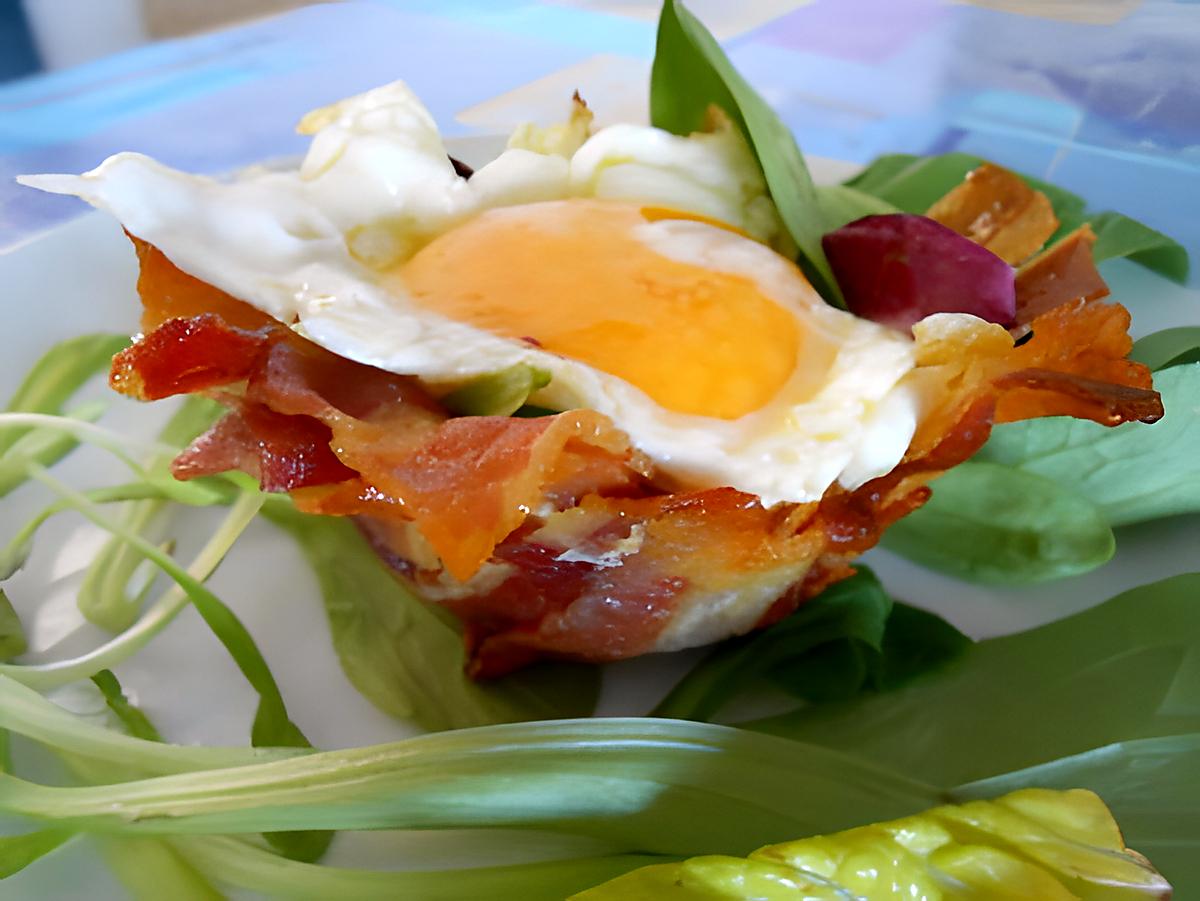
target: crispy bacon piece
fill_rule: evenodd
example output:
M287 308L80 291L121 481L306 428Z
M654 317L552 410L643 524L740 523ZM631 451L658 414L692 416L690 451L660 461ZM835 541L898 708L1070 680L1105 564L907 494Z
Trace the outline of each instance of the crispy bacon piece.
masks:
M278 327L278 323L260 310L179 269L156 247L126 232L134 245L139 264L138 292L143 304L142 331L148 334L170 319L190 318L207 313L216 314L227 326L250 331Z
M168 320L137 342L115 356L108 381L113 389L139 400L156 400L172 396L197 392L246 380L254 369L259 356L273 339L270 329L252 332L232 327L216 314L206 313L194 317Z
M1090 301L1100 299L1110 294L1108 288L1095 266L1091 249L1097 237L1086 223L1022 266L1015 275L1017 324L1024 325L1060 306L1077 300Z
M173 476L183 480L213 473L236 469L258 477L263 491L282 492L351 479L358 474L341 462L330 448L331 430L323 423L310 417L282 414L264 405L251 402L236 403L235 409L176 458L172 466Z
M653 470L609 421L593 411L576 410L536 419L469 417L450 419L415 381L332 355L210 286L179 273L155 248L138 244L143 266L139 287L154 329L114 361L114 388L143 399L201 390L229 405L232 412L176 460L180 479L235 468L254 473L268 490L288 490L299 508L310 512L354 516L386 561L425 598L449 607L464 620L472 675L494 678L546 655L600 661L711 641L777 620L850 570L847 562L876 543L888 525L925 502L930 478L967 458L986 440L993 421L1063 413L1108 422L1155 419L1162 412L1145 368L1128 361L1128 315L1122 307L1077 300L1036 315L1029 341L1017 346L1002 327L969 319L918 324L921 372L945 387L944 402L924 418L907 457L891 472L851 492L833 486L819 502L763 508L756 498L728 487L676 493L656 485Z
M931 206L925 214L983 246L1010 264L1018 264L1037 252L1057 229L1059 223L1045 194L1030 187L1015 173L989 162L971 171L963 181Z

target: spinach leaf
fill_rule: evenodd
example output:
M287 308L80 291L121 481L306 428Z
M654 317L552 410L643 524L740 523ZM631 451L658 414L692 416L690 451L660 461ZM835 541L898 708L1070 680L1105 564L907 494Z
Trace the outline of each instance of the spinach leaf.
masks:
M712 720L731 699L766 677L796 697L814 703L844 699L865 690L887 690L955 655L969 640L937 617L894 602L868 568L860 566L854 576L831 586L787 618L757 633L723 643L690 671L653 712L657 716L703 720Z
M925 157L909 154L890 154L879 157L862 171L846 181L846 185L891 203L906 212L923 213L939 199L964 180L969 172L988 161L980 157L960 152L949 153ZM1017 173L1031 187L1046 194L1061 224L1056 236L1073 230L1084 221L1085 201L1078 195L1032 176Z
M1200 363L1184 363L1155 373L1155 386L1162 396L1166 416L1155 424L1131 423L1109 428L1087 421L1061 417L998 425L977 458L1053 482L1060 491L1070 491L1096 505L1110 524L1114 526L1200 511ZM934 501L944 480L939 478L934 487Z
M1187 281L1189 269L1189 256L1183 246L1166 235L1122 214L1110 211L1097 214L1088 218L1097 238L1093 249L1094 259L1098 262L1108 259L1127 257L1131 260L1178 283Z
M1184 326L1162 330L1143 337L1135 342L1129 357L1146 365L1153 370L1163 369L1180 364L1200 362L1200 326Z
M424 729L435 731L490 723L591 714L598 693L599 673L594 665L544 664L487 684L473 682L463 674L463 642L454 626L400 584L350 522L340 518L308 516L285 504L267 504L262 514L293 537L299 544L319 580L334 646L348 678L363 695L388 714L414 721Z
M853 187L835 184L817 186L816 190L823 213L825 227L829 233L851 222L869 215L889 214L898 212L897 207L877 197Z
M801 263L821 295L842 306L840 293L821 247L821 237L831 230L803 156L791 132L770 106L734 67L713 35L677 0L665 0L658 24L656 51L651 74L650 109L652 125L677 134L687 135L702 128L709 107L714 104L725 111L745 135L760 164L771 195L788 230L800 251Z
M997 463L968 461L945 473L932 484L933 493L926 505L888 528L882 546L922 564L973 581L1001 584L1027 584L1061 578L1086 572L1107 562L1115 551L1115 540L1103 511L1086 497L1050 478Z
M1135 588L1096 607L1030 631L977 642L935 672L927 672L888 694L861 694L840 703L806 707L784 715L741 725L847 752L941 786L974 780L1111 744L1143 738L1200 731L1200 682L1195 677L1200 658L1200 574L1190 574Z
M1179 243L1139 222L1116 212L1087 213L1083 197L1034 177L1018 173L1032 187L1046 194L1061 225L1050 239L1050 244L1089 221L1098 236L1094 251L1096 261L1126 256L1145 267L1177 282L1186 281L1188 271L1188 254ZM923 157L907 154L890 154L879 157L862 171L846 181L846 185L890 203L906 212L923 213L937 200L963 180L967 173L987 161L971 154L953 152L939 155Z
M880 157L861 172L846 181L846 185L890 203L905 212L923 214L936 201L962 181L968 173L984 162L981 158L964 153L954 152L939 155L922 157L906 154L893 154Z

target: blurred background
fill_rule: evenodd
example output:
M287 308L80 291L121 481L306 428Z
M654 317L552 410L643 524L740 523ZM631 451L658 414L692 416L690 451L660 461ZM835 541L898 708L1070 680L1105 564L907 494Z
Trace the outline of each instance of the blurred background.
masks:
M83 172L119 150L137 149L181 169L214 173L303 152L306 142L293 128L305 111L398 78L406 80L427 105L445 136L459 140L506 133L520 121L554 122L564 116L571 93L580 88L601 123L646 120L648 75L660 0L43 0L0 0L0 252L80 213L79 202L22 189L11 178L21 172ZM1086 195L1097 208L1118 208L1200 249L1200 217L1176 198L1200 196L1200 0L685 0L723 43L735 65L775 108L809 154L856 164L886 152L936 153L957 150L982 156Z
M152 41L197 33L306 5L306 0L0 0L0 80L9 80L44 70L61 69Z
M152 41L195 34L267 16L305 5L339 0L0 0L0 82L43 71L65 68ZM975 5L1028 15L1095 24L1115 22L1138 6L1142 0L967 0ZM658 0L560 0L560 4L645 19L657 16ZM741 0L702 0L689 5L706 20L722 6L738 5ZM443 4L408 0L382 0L391 6L430 9L440 6L471 5L449 0ZM758 6L774 6L778 12L806 4L781 0Z

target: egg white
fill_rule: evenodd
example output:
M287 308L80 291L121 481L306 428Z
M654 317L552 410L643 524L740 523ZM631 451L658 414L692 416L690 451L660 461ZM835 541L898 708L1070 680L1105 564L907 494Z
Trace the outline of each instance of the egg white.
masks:
M664 219L637 226L637 239L665 257L754 279L764 294L798 317L800 331L830 339L840 347L820 391L800 393L804 361L768 405L738 419L724 420L669 411L626 381L594 368L441 316L380 285L380 269L407 258L425 242L484 211L577 197L629 200L695 213L729 223L762 241L780 240L778 218L749 149L733 128L685 138L647 127L617 125L545 152L529 134L467 180L456 176L432 117L408 89L398 82L311 114L301 125L314 139L298 172L252 172L228 182L178 172L137 153L118 154L83 176L24 176L23 183L45 190L76 195L112 213L128 231L158 247L179 268L264 311L342 357L446 386L523 362L550 371L553 380L534 400L554 408L586 407L607 414L667 476L697 487L729 486L757 495L767 504L818 500L835 481L852 488L892 469L904 455L920 418L923 400L914 378L915 348L912 339L826 305L789 262L766 245L704 222Z

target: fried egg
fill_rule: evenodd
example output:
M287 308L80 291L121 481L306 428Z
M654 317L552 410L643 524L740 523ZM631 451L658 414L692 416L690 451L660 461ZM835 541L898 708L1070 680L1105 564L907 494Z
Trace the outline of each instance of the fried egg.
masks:
M129 232L157 246L177 267L255 306L337 355L422 380L439 392L517 364L537 366L552 377L532 402L555 409L589 408L609 416L665 476L686 487L729 486L756 495L766 504L817 500L835 482L851 488L891 470L905 453L921 415L913 339L825 304L790 259L775 250L787 243L752 152L729 124L684 138L649 127L618 125L592 133L584 108L558 130L520 129L505 152L467 180L456 175L431 115L405 86L395 83L308 115L300 127L314 139L298 171L251 171L227 182L185 174L137 154L118 154L85 176L26 176L25 184L80 197L113 213Z

